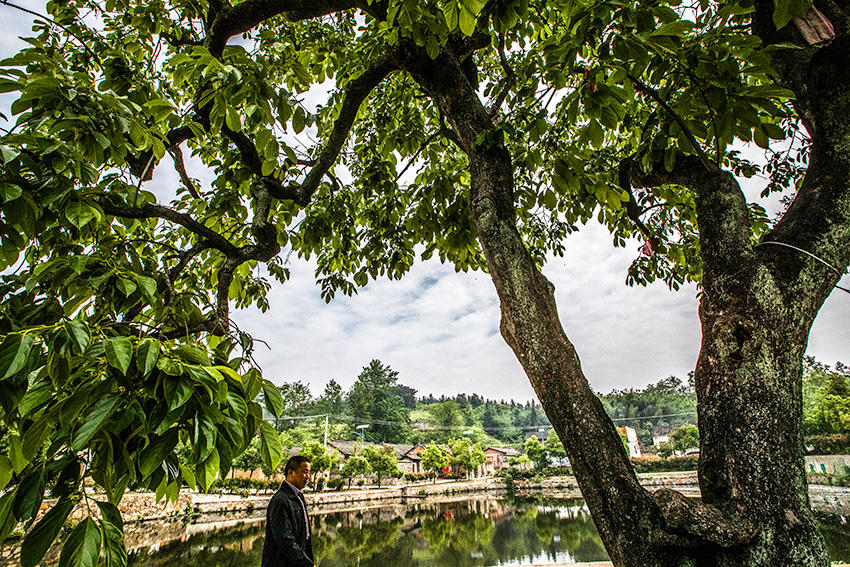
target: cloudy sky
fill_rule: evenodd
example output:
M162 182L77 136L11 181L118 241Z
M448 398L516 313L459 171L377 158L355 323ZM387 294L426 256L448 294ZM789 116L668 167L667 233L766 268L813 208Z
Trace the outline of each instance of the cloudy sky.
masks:
M239 326L270 346L257 345L256 357L267 377L276 382L302 380L318 395L330 378L348 388L369 360L377 358L400 373L400 381L426 394L477 393L489 399L531 399L534 394L517 361L499 334L499 309L495 289L486 273L455 273L453 268L433 260L417 264L402 281L373 281L352 298L338 297L326 305L313 279L313 266L293 257L290 264L292 278L286 285L274 287L270 295L271 309L264 314L254 309L233 311L233 318ZM699 351L700 334L695 287L687 286L674 293L661 284L631 288L624 284L627 267L638 253L638 242L617 250L605 230L594 223L568 237L566 257L551 260L543 272L555 285L561 322L578 351L586 374L595 390L606 392L615 388L640 387L670 375L685 377L693 368ZM836 289L823 307L811 333L808 352L825 363L850 362L850 295ZM28 34L31 16L0 3L0 56L6 57L22 46L18 36ZM167 192L178 180L169 163L163 163L149 189ZM19 4L41 11L41 2L19 0ZM0 97L0 112L6 113L10 98ZM756 197L759 187L749 183L747 193ZM843 277L842 287L850 287L850 276ZM191 171L192 177L205 178L203 172Z

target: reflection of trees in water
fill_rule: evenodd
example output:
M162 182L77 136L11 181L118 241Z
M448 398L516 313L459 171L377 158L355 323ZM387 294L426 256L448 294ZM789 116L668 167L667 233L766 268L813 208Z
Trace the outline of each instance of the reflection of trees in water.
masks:
M440 516L423 519L421 532L435 565L482 565L492 554L486 553L492 549L493 536L495 532L493 521L485 517L480 513L473 513L466 515L460 515L450 518Z
M517 502L478 499L459 502L398 506L313 516L314 552L319 567L399 567L480 566L545 554L553 557L566 551L575 559L586 561L607 559L592 521L580 502L549 501ZM138 558L131 564L161 567L259 567L262 552L264 525L260 525L193 536L189 541L164 546L159 553Z
M155 553L142 553L129 557L128 567L236 567L260 566L264 541L264 526L241 527L195 535L186 542L176 541L162 547Z
M317 563L325 567L332 567L358 564L362 566L404 564L394 558L399 557L398 542L400 531L405 521L400 517L396 517L389 520L370 524L340 525L336 527L330 527L330 522L324 522L329 529L318 534L314 542L314 553Z

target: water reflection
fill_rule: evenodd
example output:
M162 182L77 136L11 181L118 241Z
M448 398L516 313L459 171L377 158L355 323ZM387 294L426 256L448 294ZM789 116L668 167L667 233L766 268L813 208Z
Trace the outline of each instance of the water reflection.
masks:
M459 501L438 502L418 501L412 504L403 501L366 509L315 514L312 520L315 556L319 567L405 567L529 565L600 561L609 559L582 499L525 498L497 499L481 497ZM186 534L179 540L132 556L130 565L161 567L256 567L260 565L264 531L263 518L254 517L215 531L204 531L203 526L186 526ZM833 562L850 562L850 528L846 495L812 495L812 503L818 512Z
M519 565L607 560L607 556L588 512L581 500L496 500L483 498L454 502L403 504L365 510L315 515L313 519L314 551L319 567L468 566ZM155 553L135 554L130 565L197 567L254 567L260 565L264 526L252 523L212 533L197 534L184 542L175 542L164 546Z

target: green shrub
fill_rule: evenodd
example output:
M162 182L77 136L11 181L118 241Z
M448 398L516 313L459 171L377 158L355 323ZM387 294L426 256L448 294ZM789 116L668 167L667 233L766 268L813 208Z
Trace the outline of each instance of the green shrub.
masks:
M215 480L210 489L210 492L232 493L240 495L244 497L248 495L250 490L263 491L274 491L280 486L280 482L273 479L228 478Z
M813 455L827 455L850 454L850 434L827 434L823 435L816 435L806 436L804 442L806 450L806 454Z
M327 489L337 491L341 490L345 485L345 479L338 477L332 478L327 482Z
M807 480L809 484L814 484L832 486L850 487L850 476L839 476L822 473L807 473Z
M412 482L419 482L429 480L433 478L434 473L426 472L419 473L405 473L404 476L405 481Z

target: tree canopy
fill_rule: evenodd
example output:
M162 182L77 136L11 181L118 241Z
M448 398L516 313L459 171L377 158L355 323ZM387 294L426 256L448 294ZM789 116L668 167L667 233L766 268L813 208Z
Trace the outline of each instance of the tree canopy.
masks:
M36 564L81 492L84 473L107 491L102 514L79 523L68 541L69 557L97 548L120 563L121 523L113 508L127 485L174 497L182 482L207 488L259 430L265 464L279 463L283 450L257 399L276 416L284 409L279 390L252 365L252 339L229 322L230 308L254 304L266 310L270 280L286 282L288 257L315 258L317 283L327 301L380 277L401 278L417 258L437 257L461 270L485 269L494 281L502 310L502 335L516 353L564 444L606 547L616 565L685 565L705 546L725 565L820 564L826 555L807 503L801 456L800 372L805 340L818 310L850 262L848 6L845 0L634 1L612 0L380 0L140 2L136 0L48 2L25 49L1 64L0 92L13 93L12 124L0 138L0 290L0 408L5 452L1 457L0 540L19 522L32 524L47 486L60 501L24 541L23 565ZM549 283L539 270L548 257L564 253L564 239L593 216L609 228L616 246L642 241L627 282L699 283L704 344L694 377L700 408L702 504L668 490L653 496L639 486L610 419L590 388L558 316ZM404 406L388 368L370 367L349 399ZM793 202L778 220L747 199L733 174L765 176L764 195L785 192ZM181 183L155 192L146 183L172 165ZM766 166L751 162L738 148L748 141L768 150ZM174 452L181 440L192 448L189 466L180 467Z

